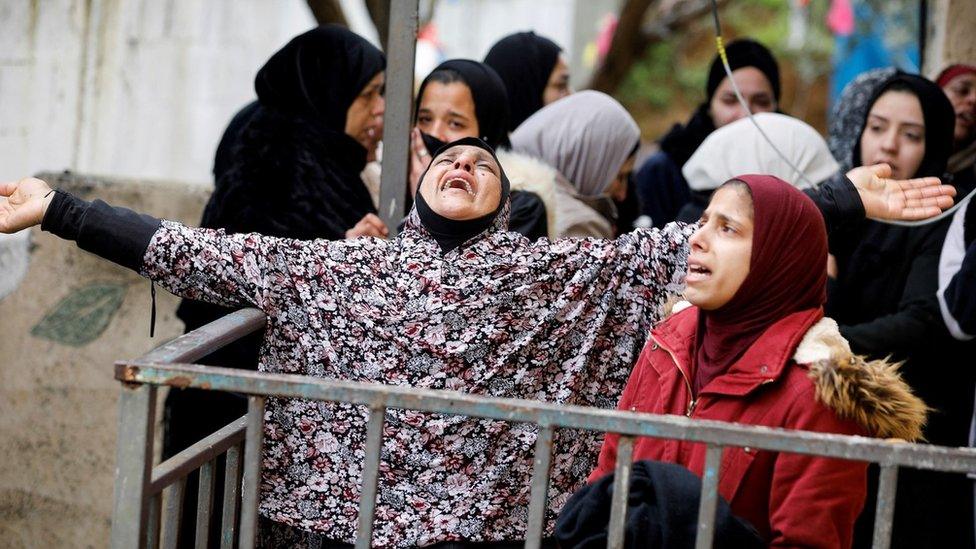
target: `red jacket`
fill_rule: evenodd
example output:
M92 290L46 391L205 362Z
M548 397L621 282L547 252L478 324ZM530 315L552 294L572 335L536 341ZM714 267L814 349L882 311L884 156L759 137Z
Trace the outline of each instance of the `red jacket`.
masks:
M919 436L926 406L911 394L893 366L880 362L866 363L853 357L832 320L822 319L819 309L791 314L772 326L730 369L707 384L694 401L691 396L693 344L698 321L698 308L688 307L654 328L622 395L618 409L649 413L684 415L688 417L820 432L905 438L913 440ZM866 463L741 448L726 447L722 460L719 479L719 493L729 502L734 513L751 522L771 545L781 547L850 547L854 523L866 497ZM633 460L655 460L682 464L700 476L704 467L705 445L686 442L642 437L635 442ZM597 467L589 477L591 482L613 471L619 434L607 434ZM894 406L898 413L882 413L883 405Z

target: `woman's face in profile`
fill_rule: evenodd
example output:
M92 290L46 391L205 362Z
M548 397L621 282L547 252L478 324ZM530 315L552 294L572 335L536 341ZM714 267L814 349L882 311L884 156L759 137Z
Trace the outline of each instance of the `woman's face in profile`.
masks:
M421 98L417 116L417 126L420 131L446 142L451 142L466 137L478 137L480 128L477 120L474 100L469 87L462 82L443 83L434 81L428 83Z
M347 110L345 129L345 133L360 143L369 150L371 144L375 151L375 145L382 137L382 118L385 111L384 89L385 79L385 74L381 71L369 81Z

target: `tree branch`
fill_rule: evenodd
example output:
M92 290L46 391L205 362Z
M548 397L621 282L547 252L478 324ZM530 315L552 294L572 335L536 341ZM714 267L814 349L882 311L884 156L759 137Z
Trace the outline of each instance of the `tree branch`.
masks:
M711 10L711 0L680 0L664 15L645 24L643 22L652 0L628 0L621 11L618 27L614 35L610 50L600 68L594 73L589 88L612 94L623 82L633 65L644 53L649 46L667 39ZM718 0L718 6L723 6L729 0Z
M307 3L316 21L319 25L330 24L337 24L348 27L348 23L338 0L307 0Z
M376 29L381 45L382 51L387 51L388 47L389 26L390 16L390 4L391 0L366 0L365 4L371 19Z

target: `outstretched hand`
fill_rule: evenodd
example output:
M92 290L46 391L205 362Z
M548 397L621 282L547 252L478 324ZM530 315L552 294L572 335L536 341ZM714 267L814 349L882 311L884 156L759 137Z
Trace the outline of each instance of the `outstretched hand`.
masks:
M866 217L885 220L918 220L933 217L952 206L955 189L950 185L942 185L939 178L929 177L901 180L890 179L892 171L886 163L870 166L864 166L853 169L846 174L856 187L864 207Z
M47 208L53 198L53 194L47 183L39 179L33 178L26 178L16 182L0 182L0 233L10 234L33 226L41 223Z

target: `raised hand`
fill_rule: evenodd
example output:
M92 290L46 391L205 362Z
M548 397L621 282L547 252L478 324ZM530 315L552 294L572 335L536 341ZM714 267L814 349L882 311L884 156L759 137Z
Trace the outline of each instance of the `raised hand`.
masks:
M33 226L41 223L48 205L53 198L53 194L47 183L39 179L33 178L26 178L16 182L0 182L0 233L10 234Z
M362 237L376 237L385 238L388 234L388 229L380 218L374 214L371 213L366 215L352 228L346 231L345 235L347 239L352 239Z
M431 161L431 151L428 151L421 136L420 130L415 127L411 130L410 147L411 151L410 158L410 170L409 177L410 191L411 195L415 195L421 177Z
M891 180L891 167L885 164L854 168L846 174L856 187L864 206L866 217L875 219L892 220L919 220L935 216L952 206L956 190L950 185L942 185L938 177L928 177L903 180Z

